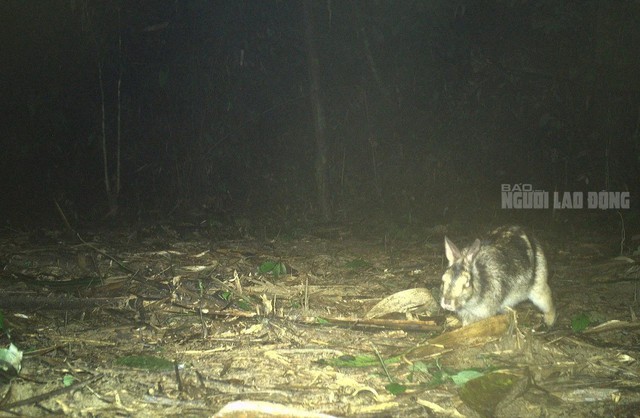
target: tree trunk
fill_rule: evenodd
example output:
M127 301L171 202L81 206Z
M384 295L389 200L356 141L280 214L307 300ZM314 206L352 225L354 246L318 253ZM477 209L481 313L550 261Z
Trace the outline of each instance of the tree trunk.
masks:
M314 128L316 150L315 167L316 191L317 201L321 216L324 221L328 221L331 217L329 197L328 172L327 143L326 132L327 132L325 114L320 98L319 67L319 59L314 41L315 37L315 30L311 0L304 0L303 5L305 41L309 78L310 99Z

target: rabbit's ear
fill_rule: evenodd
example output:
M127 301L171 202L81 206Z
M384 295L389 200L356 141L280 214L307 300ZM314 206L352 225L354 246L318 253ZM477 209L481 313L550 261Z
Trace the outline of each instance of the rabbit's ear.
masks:
M448 262L449 260L449 265L452 265L455 261L461 257L461 254L459 250L454 243L445 236L445 251Z
M466 257L466 261L470 263L472 262L478 253L480 249L480 245L481 243L479 239L476 239L472 245L467 249Z

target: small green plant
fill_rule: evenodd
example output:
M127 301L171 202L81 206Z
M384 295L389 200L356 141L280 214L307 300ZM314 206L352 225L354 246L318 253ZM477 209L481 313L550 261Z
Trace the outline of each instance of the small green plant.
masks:
M574 332L578 333L583 331L587 328L588 328L591 322L588 315L586 313L582 313L577 315L576 315L572 318L571 323L571 327Z
M230 301L232 294L230 291L218 291L217 293L216 291L216 296L225 301Z
M385 386L385 389L390 393L394 395L399 395L403 393L408 389L405 385L400 384L396 382L391 382Z
M452 381L457 386L464 386L469 381L485 375L483 372L473 369L466 369L457 372L443 369L436 361L437 371L433 374L433 378L429 384L432 388L433 387Z
M258 272L261 274L271 274L277 277L281 275L287 274L287 269L284 263L277 261L267 261L263 263L258 267Z
M77 380L74 376L67 374L66 373L63 377L63 385L64 387L68 387L75 383Z

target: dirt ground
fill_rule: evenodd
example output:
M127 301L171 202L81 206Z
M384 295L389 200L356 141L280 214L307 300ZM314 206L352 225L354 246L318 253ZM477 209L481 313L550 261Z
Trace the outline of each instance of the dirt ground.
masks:
M76 416L309 416L406 417L445 416L640 417L640 323L636 319L640 273L639 257L628 250L620 257L620 234L538 228L536 234L548 252L551 288L560 314L551 331L542 324L542 316L529 302L519 305L516 312L494 318L495 328L481 328L472 336L443 311L399 313L371 319L366 313L383 298L411 288L427 288L438 301L440 280L445 267L443 240L445 234L464 244L495 225L469 229L442 225L389 230L343 225L267 233L254 223L236 221L231 225L163 224L147 227L82 231L77 236L57 231L22 232L6 229L0 234L0 307L4 316L2 349L13 343L23 355L19 373L4 364L4 380L0 386L0 415L35 416L53 414ZM625 247L640 246L629 233ZM236 412L220 409L235 401Z

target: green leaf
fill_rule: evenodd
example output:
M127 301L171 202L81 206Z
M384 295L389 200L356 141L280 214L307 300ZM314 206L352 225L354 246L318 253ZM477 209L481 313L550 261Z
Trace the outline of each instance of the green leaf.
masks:
M236 304L241 310L248 311L252 311L253 309L253 308L250 304L243 300L241 300L236 303Z
M419 380L420 377L428 376L430 379L429 369L429 365L422 361L415 361L410 368L410 372L407 378L408 381L413 383Z
M276 276L287 274L287 269L284 263L280 262L272 261L266 261L259 266L258 272L262 274L272 274Z
M432 378L429 382L429 387L436 387L441 385L449 381L450 377L446 372L440 370L433 373Z
M231 297L232 293L228 291L219 291L221 292L217 292L216 295L217 296L221 299L225 301L229 301Z
M524 384L528 378L525 374L504 371L489 373L475 379L471 380L460 388L458 392L461 400L481 416L494 416L497 406L508 399L511 394Z
M412 366L412 370L416 372L428 373L428 368L429 368L428 364L421 361L415 361Z
M277 270L275 274L279 275L282 274L287 274L287 269L285 265L286 264L279 262L276 266L276 270Z
M12 378L17 377L21 369L21 363L23 356L23 352L18 349L15 345L11 343L8 349L0 348L0 363L1 367L0 372L0 384L8 383Z
M276 262L272 261L264 261L258 268L258 272L264 274L266 274L272 272L275 267Z
M577 333L580 332L584 331L590 325L591 321L588 314L584 313L582 313L573 317L571 323L572 330Z
M76 378L74 376L67 374L63 376L63 385L64 387L68 387L75 383L76 382Z
M464 370L450 376L454 383L458 386L464 385L464 384L473 379L483 376L484 374L475 370Z
M385 389L390 393L394 395L399 395L403 393L407 390L407 387L398 383L393 382L385 386Z

